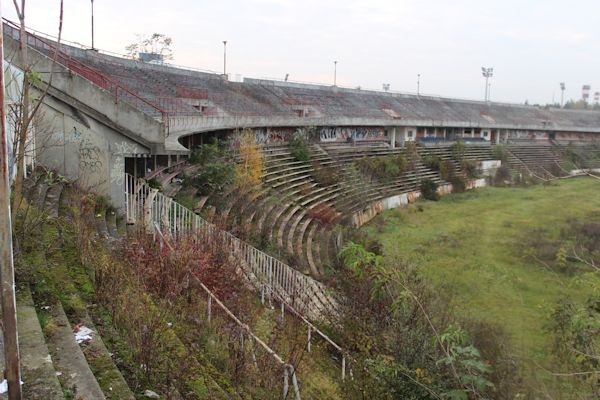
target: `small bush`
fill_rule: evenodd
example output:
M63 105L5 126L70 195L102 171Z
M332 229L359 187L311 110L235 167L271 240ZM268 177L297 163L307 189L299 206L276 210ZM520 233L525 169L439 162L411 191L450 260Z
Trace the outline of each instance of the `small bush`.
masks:
M440 171L441 178L448 182L450 182L456 175L456 167L453 161L451 160L445 160L440 163L439 173Z
M466 182L464 177L458 175L454 175L449 181L452 185L453 190L453 193L462 193L466 191Z
M323 186L331 186L340 182L340 178L335 168L327 166L323 166L317 163L313 163L313 170L312 175L315 180L318 183Z
M441 160L439 156L435 155L430 155L423 158L423 162L425 166L432 170L436 171L440 171Z
M479 172L477 164L478 164L477 161L473 160L463 160L461 163L461 168L466 178L471 179L475 179L479 178Z
M389 182L397 178L408 169L408 163L406 159L403 155L399 154L400 155L392 155L377 157L363 157L355 161L354 163L361 172L369 177L378 179L383 182Z
M325 225L329 225L333 223L337 215L335 211L327 204L323 203L319 205L310 209L308 212L309 217L317 220L325 224Z
M438 184L434 181L430 179L425 179L421 181L420 189L422 197L428 200L436 201L439 200L439 196L437 192Z
M298 161L306 162L310 160L310 152L308 142L304 136L300 134L295 134L291 140L289 144L292 156Z
M508 156L506 148L502 145L496 145L493 150L493 159L497 160L501 160L504 164L507 160Z
M202 194L208 194L213 191L222 191L224 188L233 183L235 176L235 168L233 165L222 162L214 162L205 166L199 174L194 177L194 186L196 186Z
M153 178L147 181L147 182L150 188L161 190L162 190L162 186L160 182L155 178Z
M502 185L509 184L511 180L511 172L510 170L507 166L503 165L497 169L494 177L493 180L494 185L498 186Z
M213 161L222 156L222 150L220 144L216 141L209 144L204 144L195 149L192 153L190 157L190 161L192 164L205 165Z
M465 144L462 140L460 140L451 145L450 149L452 154L452 158L457 161L462 161L464 157L466 149Z

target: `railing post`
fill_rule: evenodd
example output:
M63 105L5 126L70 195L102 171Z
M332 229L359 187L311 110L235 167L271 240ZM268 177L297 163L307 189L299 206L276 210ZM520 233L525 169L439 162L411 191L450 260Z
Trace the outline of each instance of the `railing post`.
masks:
M211 313L212 297L209 292L208 296L207 307L207 321L209 325L211 322Z
M345 355L344 354L342 357L342 363L341 378L343 382L345 379L346 360Z
M310 354L311 350L311 328L309 325L308 330L308 335L307 346L307 350Z
M284 374L283 393L283 399L286 399L287 397L288 392L289 388L288 377L288 372L287 365L284 365Z

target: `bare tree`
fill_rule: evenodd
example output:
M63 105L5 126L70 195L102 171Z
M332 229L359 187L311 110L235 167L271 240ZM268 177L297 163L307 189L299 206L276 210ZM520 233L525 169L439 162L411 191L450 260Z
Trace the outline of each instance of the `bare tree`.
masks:
M53 71L58 55L62 33L63 19L63 0L60 0L60 11L59 18L58 37L49 76L45 88L42 89L41 95L34 100L31 95L31 85L41 86L41 81L33 69L28 56L27 34L25 20L26 0L21 0L20 6L17 0L12 0L19 20L20 32L19 36L20 42L20 67L23 72L22 97L22 103L19 108L19 112L15 121L15 145L16 152L15 156L16 164L16 174L12 189L13 196L11 208L11 213L13 225L13 231L16 221L17 212L20 207L23 200L23 182L25 174L23 160L24 160L30 127L44 100L52 83Z
M173 53L171 48L172 40L171 38L163 34L158 33L154 33L148 36L137 35L137 42L130 44L125 48L129 57L138 61L140 53L147 53L160 55L162 61L173 59Z

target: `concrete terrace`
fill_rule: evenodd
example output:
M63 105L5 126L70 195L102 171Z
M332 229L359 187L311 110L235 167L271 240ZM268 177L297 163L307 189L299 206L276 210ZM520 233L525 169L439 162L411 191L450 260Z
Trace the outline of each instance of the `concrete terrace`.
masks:
M600 112L549 109L513 104L462 100L439 97L391 93L287 82L246 78L243 82L233 82L220 75L162 65L144 63L67 45L61 45L61 56L57 59L63 66L110 93L119 103L126 103L162 125L165 133L161 143L151 147L168 152L187 151L178 140L183 137L198 133L239 128L320 126L433 127L465 127L536 131L600 133ZM30 40L30 46L47 56L51 56L54 43L48 39ZM5 32L12 37L18 34L5 23Z

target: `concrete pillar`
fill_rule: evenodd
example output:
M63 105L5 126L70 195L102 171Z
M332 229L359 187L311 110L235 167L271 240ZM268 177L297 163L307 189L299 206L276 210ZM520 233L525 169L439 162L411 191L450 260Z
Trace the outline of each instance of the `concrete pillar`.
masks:
M390 148L395 148L396 142L396 127L392 127L390 137Z

